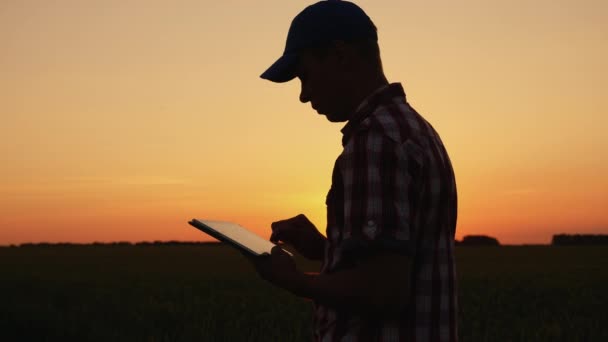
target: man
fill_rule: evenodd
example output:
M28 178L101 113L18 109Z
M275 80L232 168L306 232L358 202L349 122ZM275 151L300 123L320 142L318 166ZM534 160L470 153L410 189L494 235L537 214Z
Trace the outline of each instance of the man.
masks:
M332 185L327 196L327 226L326 239L304 215L273 223L271 241L291 244L302 256L323 262L320 274L304 274L297 269L292 258L276 246L271 255L253 261L259 274L265 279L297 295L314 301L314 336L316 341L457 341L457 311L454 254L454 239L457 209L456 185L451 162L438 134L407 102L400 83L389 83L383 73L377 41L377 29L361 8L347 1L321 1L306 8L294 18L289 30L284 54L260 77L275 82L286 82L297 77L301 82L300 102L310 102L313 109L333 122L348 122L342 130L344 150L336 160L332 177Z

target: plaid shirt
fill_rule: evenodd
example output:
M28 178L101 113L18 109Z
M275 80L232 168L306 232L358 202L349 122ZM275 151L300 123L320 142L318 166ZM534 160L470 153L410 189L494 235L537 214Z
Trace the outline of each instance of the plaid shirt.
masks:
M404 254L412 258L410 299L408 307L399 315L382 318L360 316L316 303L314 307L314 339L320 341L457 341L457 310L455 264L453 251L457 212L457 199L454 173L447 153L438 134L431 125L408 104L401 84L395 83L379 89L367 98L342 130L344 150L335 163L332 178L332 185L327 196L327 240L321 273L330 273L355 266L356 262L373 253L388 251Z

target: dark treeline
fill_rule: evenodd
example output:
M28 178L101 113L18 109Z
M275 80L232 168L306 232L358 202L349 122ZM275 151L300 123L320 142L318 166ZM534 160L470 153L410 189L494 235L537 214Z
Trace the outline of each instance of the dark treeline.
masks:
M217 242L203 242L181 241L147 241L135 242L135 243L123 241L116 242L104 242L82 243L70 243L66 242L54 243L43 242L39 243L25 243L17 245L12 244L7 247L67 247L90 246L161 246L169 246L186 245L190 246L197 245L214 245L219 243Z
M559 234L553 236L552 245L558 246L581 245L608 245L608 235L604 234L573 234L575 235L567 234Z
M1 247L67 247L90 246L160 246L177 246L216 245L220 243L216 241L197 242L195 241L160 241L155 241L127 242L126 241L110 242L76 243L63 242L57 243L42 242L38 243L24 243L17 245L13 244L6 246L0 246ZM556 246L585 245L608 245L608 234L558 234L553 236L551 245ZM465 235L462 240L455 240L456 246L501 246L500 242L494 237L483 235Z

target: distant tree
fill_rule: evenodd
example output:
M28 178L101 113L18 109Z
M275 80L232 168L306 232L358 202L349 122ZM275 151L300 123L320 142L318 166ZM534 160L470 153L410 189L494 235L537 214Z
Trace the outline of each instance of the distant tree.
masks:
M557 246L585 245L608 245L608 235L604 234L558 234L553 236L552 241L552 245Z
M462 242L461 241L459 245L466 246L498 246L500 245L499 241L495 238L489 236L483 235L466 235L468 236L464 236Z

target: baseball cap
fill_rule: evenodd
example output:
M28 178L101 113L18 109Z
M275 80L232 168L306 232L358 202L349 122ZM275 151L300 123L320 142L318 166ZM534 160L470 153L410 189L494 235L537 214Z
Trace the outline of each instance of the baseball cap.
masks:
M325 46L334 41L352 41L362 39L370 39L377 40L377 33L375 25L363 10L352 2L337 0L323 0L307 7L293 19L287 35L285 49L282 56L263 73L260 77L271 81L280 83L289 81L296 77L296 68L298 60L298 53L305 49Z

